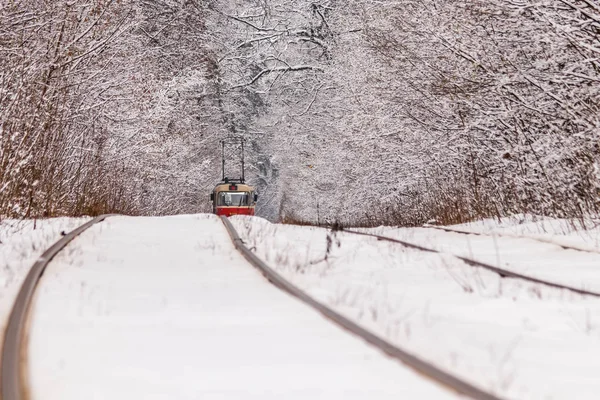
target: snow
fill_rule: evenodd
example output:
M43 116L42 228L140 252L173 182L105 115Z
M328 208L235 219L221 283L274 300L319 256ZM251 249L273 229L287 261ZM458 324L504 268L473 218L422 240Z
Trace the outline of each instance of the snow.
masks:
M32 265L43 252L47 248L61 237L61 232L67 232L84 223L88 218L54 218L34 221L30 220L21 221L17 220L3 220L0 224L0 332L4 332L9 314L20 287Z
M329 322L305 305L272 286L235 251L221 223L212 215L154 218L113 217L85 232L55 258L42 278L30 315L27 380L32 399L209 398L456 398L455 394L419 375ZM258 217L232 217L232 221L251 248L284 276L321 301L398 346L504 398L533 399L595 399L600 389L599 371L600 333L600 299L510 279L466 265L451 254L460 254L525 273L589 288L599 288L600 274L593 271L599 260L594 241L598 229L588 220L583 227L576 222L519 215L499 221L487 220L451 227L484 233L480 236L444 232L427 228L376 228L371 231L440 249L444 254L431 254L343 232L333 234L324 229L272 224ZM0 226L0 288L0 315L3 327L23 277L38 256L64 232L73 229L87 219L62 219L34 221L4 221ZM588 248L585 252L561 248L565 242Z
M512 279L502 279L497 274L468 266L449 254L432 254L404 248L400 245L342 232L331 234L326 229L273 224L256 217L237 217L232 220L249 246L279 272L312 295L390 341L481 387L507 398L530 399L595 399L600 389L600 381L597 376L600 360L593 355L600 353L600 299ZM564 281L578 282L577 276L582 270L577 263L584 260L590 265L596 254L568 251L552 245L516 238L504 238L512 242L498 245L497 259L516 261L518 251L527 263L512 264L516 268L527 267L530 273L536 264L541 265L554 258L575 261L566 265L554 265L554 278ZM476 240L470 236L440 232L424 228L400 229L381 229L387 234L422 240L423 244L490 257L489 249L478 242L466 247L465 238ZM588 275L598 281L599 273L595 274L590 270Z
M305 305L271 285L235 251L221 222L213 215L154 218L113 217L85 232L54 259L41 280L31 312L27 374L31 399L204 399L399 399L443 399L457 396L381 353L333 324Z

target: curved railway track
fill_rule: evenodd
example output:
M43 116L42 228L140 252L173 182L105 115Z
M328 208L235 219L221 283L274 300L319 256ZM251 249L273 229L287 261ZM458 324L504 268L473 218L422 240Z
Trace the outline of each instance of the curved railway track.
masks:
M83 232L99 222L103 221L111 215L101 215L80 226L67 234L44 252L33 265L29 271L20 289L9 317L3 343L0 367L0 395L2 400L27 400L27 390L24 378L25 355L24 350L28 313L37 285L47 266L52 259L74 239Z
M600 297L600 292L597 292L561 284L537 278L509 270L502 268L466 257L431 248L412 243L402 240L380 235L352 230L344 229L341 231L348 233L376 238L378 240L391 242L399 244L405 247L431 253L442 254L450 254L454 257L461 260L468 265L485 269L496 273L504 278L506 277L519 279L534 283L539 284L558 289L567 290L579 294Z
M499 400L500 398L493 394L485 391L435 366L392 344L363 328L356 323L316 300L281 276L248 249L231 223L226 217L221 217L224 224L237 250L273 284L316 310L333 322L394 358L399 360L421 374L433 380L454 391L477 400Z
M251 265L255 267L274 285L316 310L331 321L357 336L426 377L453 391L477 400L500 400L500 397L481 389L386 341L316 300L292 284L272 269L247 248L237 232L226 217L220 217L235 247ZM25 378L26 352L25 354L26 330L29 311L36 287L47 266L54 257L82 232L112 215L102 215L80 226L66 235L45 251L33 265L25 278L12 309L5 334L0 364L0 395L2 400L25 400L29 397ZM419 246L409 244L409 247L430 251Z

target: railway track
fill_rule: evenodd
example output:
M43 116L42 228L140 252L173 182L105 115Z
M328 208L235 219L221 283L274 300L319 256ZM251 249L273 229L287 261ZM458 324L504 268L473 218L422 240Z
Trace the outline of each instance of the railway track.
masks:
M557 243L553 241L549 240L545 240L541 238L537 237L532 237L517 235L506 234L502 233L493 233L491 234L478 232L474 232L451 228L441 226L429 225L424 225L423 228L424 228L442 231L450 233L455 233L464 235L483 236L491 237L495 236L499 237L517 239L526 239L536 241L541 243L554 245L566 250L570 250L589 253L593 253L600 254L600 251L589 248L580 247L571 245Z
M18 294L9 317L3 343L0 367L1 400L27 400L27 389L24 377L24 368L26 364L26 358L24 346L26 335L26 328L29 309L38 283L50 261L75 238L87 229L111 216L109 215L101 215L75 229L67 234L45 251L32 266L25 279Z
M578 294L591 296L600 297L600 292L593 291L570 286L537 278L509 270L502 268L483 262L459 255L448 253L450 254L468 265L485 269L496 273L503 278L514 278L558 289L567 290ZM380 235L357 231L353 230L343 229L343 232L376 238L377 240L386 241L399 244L407 248L438 254L448 254L447 252L427 247L417 244L402 240ZM446 231L451 232L454 230L440 229Z
M390 356L400 361L422 375L453 391L477 400L501 400L496 395L485 391L386 341L316 300L289 282L267 265L246 247L239 235L227 218L223 217L221 219L235 247L250 264L255 267L274 285L316 310L328 319L351 333L359 337ZM0 392L2 400L26 400L28 396L26 377L26 330L28 315L37 285L49 262L76 237L86 230L110 216L104 215L95 218L67 234L44 252L31 268L18 294L11 313L5 335L0 366Z
M231 223L226 217L221 217L224 224L237 250L273 284L282 290L288 293L314 309L333 322L394 358L407 365L421 374L433 380L454 391L477 400L499 400L500 398L473 385L398 347L363 328L354 322L314 299L305 292L292 284L275 271L248 249Z

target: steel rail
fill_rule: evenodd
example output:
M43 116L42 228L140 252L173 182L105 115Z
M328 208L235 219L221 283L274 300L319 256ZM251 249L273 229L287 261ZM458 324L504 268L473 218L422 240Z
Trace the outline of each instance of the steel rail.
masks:
M247 248L230 221L222 215L221 219L235 247L247 261L260 271L272 284L310 306L338 325L376 347L391 357L399 360L417 372L452 390L477 400L500 400L501 398L477 387L394 345L374 334L316 300L300 289L292 284L276 272Z
M469 258L450 253L454 257L462 261L471 266L485 269L497 273L503 278L507 277L519 279L559 289L568 290L579 294L600 297L600 293L552 282L522 274ZM346 229L341 231L353 234L372 237L382 241L397 243L405 247L431 253L444 254L445 252L397 239L384 236Z
M80 226L67 234L51 246L38 258L29 271L20 289L13 306L5 333L1 356L0 371L0 399L5 400L27 400L27 390L24 378L24 363L23 348L25 341L25 331L28 318L28 313L37 285L47 266L52 259L75 238L93 225L102 221L113 214L99 216Z
M521 239L526 239L536 241L541 243L546 244L554 245L566 250L571 250L575 251L591 253L600 254L600 251L592 249L588 249L580 247L564 244L557 243L550 240L546 240L542 238L507 234L503 233L488 233L474 232L450 228L443 226L438 226L426 224L423 228L438 230L450 233L454 233L466 235L484 236L491 237L495 236L504 238Z

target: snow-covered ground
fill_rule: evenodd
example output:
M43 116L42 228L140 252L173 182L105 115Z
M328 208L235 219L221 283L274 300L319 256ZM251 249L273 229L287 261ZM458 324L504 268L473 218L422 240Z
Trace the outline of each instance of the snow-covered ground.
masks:
M55 218L33 221L4 220L0 224L0 339L2 338L10 311L22 283L31 266L46 249L61 237L61 232L68 232L87 221L87 218Z
M214 215L156 218L112 217L83 233L53 260L41 280L31 312L27 370L30 398L34 400L111 399L451 399L457 396L381 353L334 325L310 308L271 285L235 251L222 224Z
M113 217L84 233L56 257L43 277L32 308L28 354L28 379L31 399L228 398L425 398L430 399L457 398L451 393L382 354L338 328L301 303L273 287L235 252L222 225L213 215L154 218ZM333 234L324 229L271 224L257 217L235 217L231 220L254 252L302 289L388 340L481 387L509 399L595 399L600 391L600 299L509 279L464 264L451 255L459 254L538 276L591 289L600 289L600 230L590 220L584 223L519 216L500 220L485 220L453 227L486 234L482 236L443 232L427 228L375 228L374 232L439 249L445 254L424 253L395 244L341 232ZM0 225L0 320L3 328L20 284L36 258L65 232L83 223L86 219L53 219L34 222L3 221ZM564 250L563 245L576 246L585 251Z
M389 340L484 388L511 399L596 399L600 390L600 299L511 279L502 279L496 274L468 266L449 254L432 254L404 248L400 245L342 232L333 234L322 228L276 225L255 217L234 217L232 221L251 248L279 272L312 295ZM511 260L513 268L525 268L527 272L545 267L550 260L555 260L552 276L557 280L598 287L600 264L595 253L568 251L547 243L511 238L490 250L489 245L474 241L476 236L446 233L424 228L408 229L378 229L383 233L446 250L484 257L491 262Z

